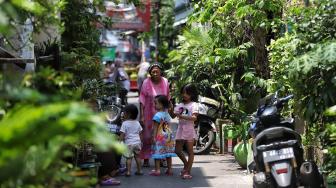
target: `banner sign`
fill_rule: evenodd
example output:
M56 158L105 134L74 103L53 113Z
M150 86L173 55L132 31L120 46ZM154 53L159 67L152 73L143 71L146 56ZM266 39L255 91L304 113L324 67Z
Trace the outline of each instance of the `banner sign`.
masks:
M115 59L116 52L115 54L116 48L114 47L104 47L101 49L101 53L102 61L114 61Z
M137 7L132 3L116 4L112 2L106 2L105 7L106 5L106 14L107 16L112 18L112 28L115 29L123 29L141 31L150 31L150 27L151 9L150 11L151 4L150 0L142 0L142 4Z

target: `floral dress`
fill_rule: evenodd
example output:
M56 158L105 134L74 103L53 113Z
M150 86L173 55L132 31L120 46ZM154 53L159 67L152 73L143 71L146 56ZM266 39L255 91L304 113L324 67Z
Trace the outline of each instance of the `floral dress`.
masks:
M171 129L170 124L171 117L170 116L167 112L157 112L153 118L154 122L158 123L158 127L154 127L158 129L156 137L154 139L155 141L152 146L152 154L151 158L156 159L164 159L168 157L174 157L176 156L175 151L175 141L174 136Z

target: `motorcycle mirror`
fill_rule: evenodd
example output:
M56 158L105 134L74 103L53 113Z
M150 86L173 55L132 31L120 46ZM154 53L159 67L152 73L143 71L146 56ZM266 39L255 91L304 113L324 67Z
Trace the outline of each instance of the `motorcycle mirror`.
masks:
M270 94L264 97L265 98L260 99L258 105L259 107L269 104L274 98L275 94Z
M279 91L278 89L275 93L273 98L272 99L271 103L273 104L277 103L278 99Z
M278 90L275 92L274 99L277 99L278 97L278 92L279 94Z

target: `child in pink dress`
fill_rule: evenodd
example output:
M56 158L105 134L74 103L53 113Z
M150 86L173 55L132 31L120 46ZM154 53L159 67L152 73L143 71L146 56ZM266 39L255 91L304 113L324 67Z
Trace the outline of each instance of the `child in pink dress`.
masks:
M183 102L177 105L174 109L174 114L179 118L179 123L175 137L176 141L175 152L182 161L184 165L183 171L182 169L181 174L182 179L190 179L192 178L191 174L191 170L194 159L193 146L196 135L194 127L194 123L197 119L198 111L198 102L197 104L198 96L197 91L195 86L190 84L186 84L188 85L183 86L181 90L182 100ZM187 147L188 157L188 161L182 151L184 143Z

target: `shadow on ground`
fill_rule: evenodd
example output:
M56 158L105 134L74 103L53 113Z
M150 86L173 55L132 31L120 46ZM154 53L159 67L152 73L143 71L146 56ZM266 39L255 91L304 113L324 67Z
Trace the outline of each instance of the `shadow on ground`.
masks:
M180 167L176 167L176 165L175 164L173 168L174 174L175 175L170 177L166 176L163 176L155 177L148 175L150 169L144 169L145 174L142 176L136 176L134 175L130 177L118 177L119 180L121 180L121 184L118 188L135 188L139 187L144 188L181 188L204 187L210 187L212 186L208 183L207 179L212 179L216 177L212 176L205 176L202 172L201 168L196 168L198 167L193 168L193 179L189 180L184 180L179 177L179 173L181 169Z

